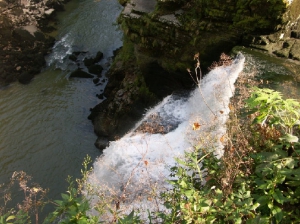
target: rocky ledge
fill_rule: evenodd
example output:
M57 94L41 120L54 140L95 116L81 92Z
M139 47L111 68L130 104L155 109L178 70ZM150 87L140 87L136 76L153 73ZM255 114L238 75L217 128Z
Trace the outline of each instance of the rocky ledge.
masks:
M50 48L54 42L54 38L47 34L55 29L48 25L49 21L53 20L55 12L64 9L63 5L64 1L56 0L0 0L0 66L0 85L5 85L18 80L20 82L24 84L29 83L34 76L39 73L41 69L45 64L44 56L48 53Z
M267 52L272 55L276 56L290 59L300 61L300 0L295 0L291 1L289 7L284 16L285 24L277 31L270 34L264 35L249 35L244 38L244 44L251 47Z

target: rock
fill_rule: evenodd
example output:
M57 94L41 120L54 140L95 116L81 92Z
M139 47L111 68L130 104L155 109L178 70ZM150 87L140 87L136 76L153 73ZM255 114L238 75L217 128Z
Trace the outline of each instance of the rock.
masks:
M116 94L118 97L122 97L124 95L125 91L124 89L120 89Z
M284 48L282 49L281 49L273 51L273 55L274 54L279 57L289 58L287 57L289 57L289 53L290 53L289 49L285 48Z
M46 39L45 35L41 32L40 31L36 31L34 34L36 40L39 41L45 41Z
M93 65L94 63L94 59L92 58L85 58L84 61L83 60L85 66L88 67Z
M101 75L102 71L103 71L103 67L100 65L99 65L95 64L97 65L92 65L88 66L88 71L93 74L97 75Z
M95 58L94 59L94 63L96 63L100 62L103 58L103 53L100 51L98 51Z
M85 58L84 61L85 66L89 67L90 66L99 62L100 62L100 61L103 57L103 53L99 51L98 51L95 57L93 58L94 57L90 58Z
M22 28L17 28L12 31L12 33L13 37L20 41L21 42L27 41L30 42L34 42L35 40L35 36L30 33L29 31Z
M96 98L97 97L100 99L104 99L104 94L102 93L100 94L96 94Z
M300 31L291 31L291 37L294 38L300 39Z
M101 136L99 137L98 137L95 143L94 143L97 148L101 150L106 149L104 148L108 147L109 143L109 141L107 137Z
M51 8L47 10L43 13L47 16L50 16L55 10Z
M18 80L18 81L23 84L27 84L30 83L31 79L32 80L34 76L34 74L31 74L27 72L22 73L19 77Z
M68 58L73 61L75 62L77 60L77 56L75 55L74 54L74 53L70 55L69 56Z
M297 38L294 44L291 48L290 54L289 56L291 59L298 60L299 62L300 58L300 40L298 39Z
M96 84L101 80L99 78L95 78L94 80L93 78L93 83Z
M79 69L74 71L73 71L70 76L70 78L92 78L95 76L88 74L89 73L83 71Z
M59 8L63 8L62 0L52 1L54 0L14 0L8 1L0 0L0 66L5 70L1 75L0 84L7 84L11 82L18 81L25 84L29 83L33 76L37 74L45 64L45 54L49 53L50 46L53 46L55 39L47 35L44 31L53 31L53 27L48 27L49 19L55 14L54 11L56 4ZM22 69L16 69L19 65Z

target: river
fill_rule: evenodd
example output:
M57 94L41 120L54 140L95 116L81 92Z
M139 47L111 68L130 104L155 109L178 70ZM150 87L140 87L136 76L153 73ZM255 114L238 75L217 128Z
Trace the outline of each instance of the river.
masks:
M104 0L100 1L88 0L83 1L73 0L66 5L66 11L58 14L59 21L55 35L57 41L51 53L47 58L47 66L28 86L15 83L0 89L0 163L1 167L0 176L0 183L7 183L14 171L24 171L29 175L33 177L33 181L40 184L44 188L49 188L48 197L52 199L60 199L60 193L67 191L67 185L66 179L68 175L79 177L84 157L88 154L94 159L101 153L94 145L96 139L91 121L87 119L90 112L89 108L93 107L101 101L95 96L104 90L105 84L96 87L91 79L68 79L69 74L76 66L67 57L73 51L87 51L89 56L94 56L100 49L104 54L104 58L101 62L106 70L109 65L109 58L113 55L113 51L122 45L122 33L114 24L122 8L116 0ZM12 196L19 198L18 194ZM99 79L105 80L103 76Z

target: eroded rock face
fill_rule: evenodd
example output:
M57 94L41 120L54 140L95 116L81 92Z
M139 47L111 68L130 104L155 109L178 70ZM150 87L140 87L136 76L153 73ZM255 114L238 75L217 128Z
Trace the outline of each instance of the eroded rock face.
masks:
M22 83L27 84L35 75L39 73L41 69L45 64L44 56L48 53L50 48L54 43L54 39L48 35L46 31L50 31L54 29L47 25L49 20L53 18L55 10L63 10L63 1L43 0L23 0L19 1L13 0L0 0L0 68L0 85L5 85L18 80Z
M300 45L299 47L300 39L300 0L292 0L288 6L286 11L283 15L284 24L276 32L272 32L266 35L249 35L247 40L245 37L245 44L251 47L256 48L262 50L279 57L287 58L295 60L300 61Z

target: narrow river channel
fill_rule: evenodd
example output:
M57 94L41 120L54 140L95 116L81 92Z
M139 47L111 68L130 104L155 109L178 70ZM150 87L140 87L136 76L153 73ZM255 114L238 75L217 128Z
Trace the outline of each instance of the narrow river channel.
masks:
M67 55L74 51L86 51L92 57L99 51L104 52L103 66L109 67L107 58L112 56L114 50L122 45L122 32L114 25L117 17L122 9L117 0L103 0L99 1L89 0L73 0L66 5L66 11L58 14L57 32L53 34L57 40L52 52L47 58L48 65L28 86L15 83L0 89L0 184L8 181L14 171L24 171L29 175L33 177L33 181L40 184L44 188L50 188L48 196L52 199L58 199L60 194L66 190L67 183L66 179L68 175L76 177L80 176L80 171L84 157L88 154L94 160L101 152L93 145L96 139L91 122L87 118L89 114L89 109L101 101L95 96L104 89L106 82L101 86L96 86L91 79L68 79L69 75L74 67Z

